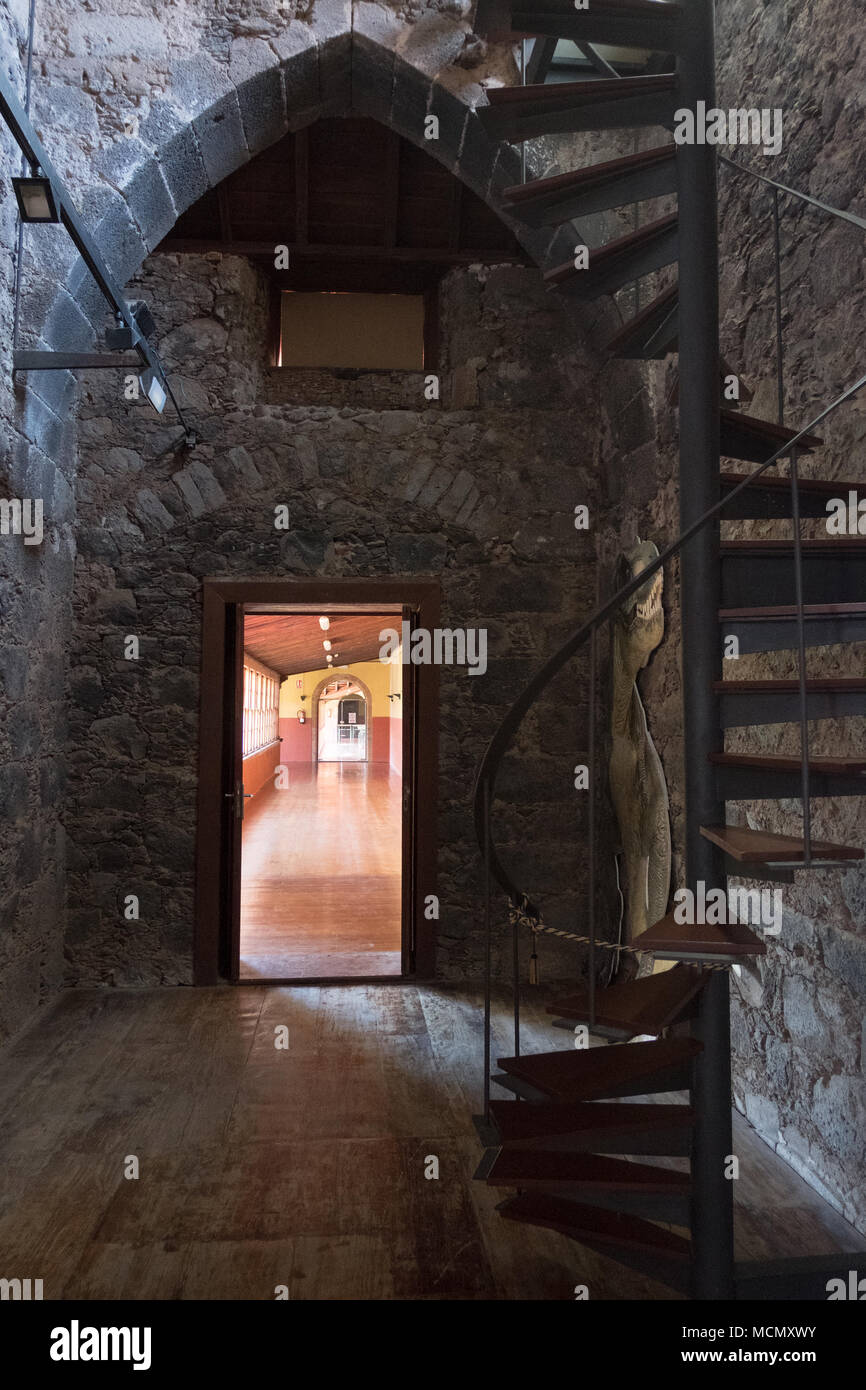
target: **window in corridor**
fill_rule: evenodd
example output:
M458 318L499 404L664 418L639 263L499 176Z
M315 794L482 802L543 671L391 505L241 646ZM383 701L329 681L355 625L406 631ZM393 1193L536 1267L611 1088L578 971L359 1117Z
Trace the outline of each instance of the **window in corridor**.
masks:
M275 741L279 733L279 681L245 664L243 670L244 684L243 707L243 754L245 758Z

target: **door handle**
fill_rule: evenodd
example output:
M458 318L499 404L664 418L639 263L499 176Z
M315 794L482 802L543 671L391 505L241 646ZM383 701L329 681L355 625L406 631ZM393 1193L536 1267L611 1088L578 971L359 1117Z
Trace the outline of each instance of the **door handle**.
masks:
M223 798L235 801L234 810L236 819L243 821L244 817L244 812L243 801L246 799L251 799L253 795L245 793L243 789L243 783L239 781L236 785L236 791L225 793Z

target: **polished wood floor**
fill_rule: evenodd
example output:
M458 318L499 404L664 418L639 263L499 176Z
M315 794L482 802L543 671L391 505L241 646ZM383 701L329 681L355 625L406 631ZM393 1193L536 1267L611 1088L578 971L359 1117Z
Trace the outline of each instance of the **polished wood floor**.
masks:
M278 791L269 782L248 806L243 832L240 958L242 979L280 979L399 976L401 971L401 777L383 763L288 764L289 786Z
M670 1299L671 1291L550 1231L510 1225L494 1212L502 1194L471 1181L480 1153L470 1118L481 1104L482 1000L473 990L391 985L70 991L0 1058L0 1246L4 1274L43 1279L45 1299L272 1299L277 1285L288 1285L292 1300L573 1300L575 1284L587 1283L591 1300ZM861 1248L861 1238L737 1118L734 1141L741 1174L735 1186L738 1257L760 1259ZM534 990L524 1010L524 1048L530 1051L562 1046L562 1035L543 1012L544 991ZM504 994L494 1008L494 1057L511 1051L508 998ZM288 1027L289 1050L275 1050L275 1028ZM429 1155L439 1158L439 1180L424 1178ZM138 1179L123 1176L128 1155L139 1158Z

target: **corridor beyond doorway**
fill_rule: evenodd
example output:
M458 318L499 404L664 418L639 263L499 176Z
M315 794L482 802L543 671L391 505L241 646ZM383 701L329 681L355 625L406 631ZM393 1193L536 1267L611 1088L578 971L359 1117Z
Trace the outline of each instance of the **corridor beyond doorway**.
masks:
M341 976L400 975L401 866L400 855L401 777L387 763L331 763L293 765L288 795L269 786L255 797L244 823L241 913L241 977L266 979Z
M403 973L404 903L403 689L401 660L380 661L380 630L394 625L394 614L393 613L246 613L243 624L243 727L241 859L238 979L245 980L334 979L399 976Z

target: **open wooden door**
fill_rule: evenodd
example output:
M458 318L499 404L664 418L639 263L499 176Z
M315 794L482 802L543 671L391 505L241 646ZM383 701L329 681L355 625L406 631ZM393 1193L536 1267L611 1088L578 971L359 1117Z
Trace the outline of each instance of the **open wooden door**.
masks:
M416 764L417 686L414 664L407 660L408 654L404 650L402 672L402 922L401 969L404 976L414 973L416 953L416 914L418 899L416 889L416 862L415 845L417 830ZM405 604L402 609L402 621L410 625L401 631L412 631L417 621L417 612Z
M240 954L242 839L244 808L247 797L243 783L243 731L244 681L243 653L244 641L244 604L227 604L226 609L226 651L224 708L226 713L222 800L223 814L223 863L224 869L223 904L229 928L222 936L227 955L222 964L222 972L234 983L238 983L240 972Z

